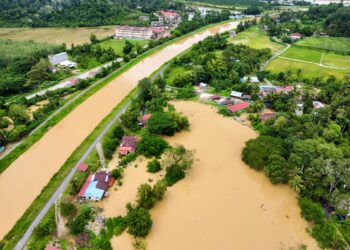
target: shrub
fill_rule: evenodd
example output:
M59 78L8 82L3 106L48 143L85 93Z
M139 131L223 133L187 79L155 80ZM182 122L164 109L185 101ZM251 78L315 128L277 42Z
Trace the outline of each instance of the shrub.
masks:
M325 217L324 211L321 205L312 201L311 199L307 198L300 198L299 201L299 205L301 209L301 215L307 220L314 223L322 223Z
M150 161L147 166L147 168L148 172L153 173L159 172L161 170L161 166L160 162L156 159L153 159L155 160Z
M107 159L112 159L114 153L119 143L119 140L115 138L106 138L103 143L103 151L106 158Z
M121 168L116 168L112 170L112 174L113 178L117 180L122 177L123 169Z
M75 214L77 210L76 206L72 203L66 203L62 202L60 205L60 209L61 215L65 217L69 217Z
M323 222L323 223L313 226L311 234L317 241L320 247L324 249L324 248L331 249L346 249L345 244L343 240L338 237L340 237L337 232L337 230L334 225L331 224L331 222Z
M35 235L38 237L42 238L51 234L55 231L56 227L55 217L54 216L50 216L46 218L35 228Z
M189 99L195 96L196 96L195 91L193 87L194 86L189 85L187 86L186 86L178 90L176 96L177 99Z
M247 142L245 147L242 153L242 158L244 162L253 168L258 170L262 170L267 163L270 155L274 153L277 155L281 155L282 149L282 140L278 138L267 136L260 136L256 139L252 139Z
M144 237L148 234L150 229L151 229L153 223L152 222L150 212L145 209L141 207L133 208L130 206L128 206L128 213L126 217L128 228L128 233L136 237Z
M119 217L113 218L108 218L106 221L106 225L108 233L110 237L113 235L117 236L119 235L126 229L127 225L127 221L125 217L117 216Z
M68 221L67 225L73 235L76 235L85 231L85 227L88 223L89 221L92 217L92 211L91 207L85 206L87 207L83 207L78 216L73 220Z
M218 111L218 113L226 117L232 117L233 115L233 113L226 108L228 107L220 107Z
M29 132L28 128L24 125L18 125L11 130L8 135L8 141L11 142L19 140L21 138Z
M120 164L118 165L122 166L126 166L129 163L133 161L137 158L138 155L135 153L129 153L128 155L122 158Z
M117 138L117 139L121 140L124 135L125 135L125 132L121 126L122 125L117 124L113 129L112 131L113 137Z
M163 153L168 146L167 142L166 142L158 136L144 135L140 141L137 146L137 153L142 154L146 157L148 157L148 158L153 156L158 157Z

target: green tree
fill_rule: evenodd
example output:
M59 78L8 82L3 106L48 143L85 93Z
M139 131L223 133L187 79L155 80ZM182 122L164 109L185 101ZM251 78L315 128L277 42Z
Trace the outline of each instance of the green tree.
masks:
M269 177L270 181L274 184L281 183L286 183L288 180L288 173L286 161L284 158L279 155L273 154L272 153L269 157L268 163L267 164L264 168L264 170L265 174Z
M18 104L12 104L11 106L10 104L8 115L17 123L18 123L22 124L28 122L30 118L28 114L25 106Z
M69 202L65 203L67 202L62 202L60 205L60 209L62 216L67 217L69 217L75 214L77 210L76 206L72 203Z
M140 141L137 146L137 153L142 154L146 157L148 157L148 158L153 156L158 157L163 153L168 146L168 143L158 136L150 135L144 135Z
M33 66L29 72L27 74L29 80L29 84L34 85L40 84L46 80L49 80L51 77L50 67L50 63L46 60L42 58L41 58L39 62Z
M128 55L132 50L134 46L133 45L129 40L126 40L123 49L124 54Z
M157 159L153 159L155 160L150 161L147 166L147 171L153 173L159 172L161 170L161 166L160 162Z
M129 205L128 208L128 212L126 218L127 223L128 227L128 233L136 237L145 237L148 235L149 231L151 228L153 223L152 222L150 213L145 209L142 207L138 207L134 208Z

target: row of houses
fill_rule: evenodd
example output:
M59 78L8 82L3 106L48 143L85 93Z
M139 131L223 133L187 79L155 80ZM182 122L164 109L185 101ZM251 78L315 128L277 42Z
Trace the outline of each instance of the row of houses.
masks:
M115 38L118 39L147 39L145 40L163 38L169 36L170 34L169 30L173 27L177 25L181 20L180 16L177 12L173 11L160 11L158 16L160 20L151 22L151 27L146 27L130 26L126 25L122 26L116 26L115 31Z

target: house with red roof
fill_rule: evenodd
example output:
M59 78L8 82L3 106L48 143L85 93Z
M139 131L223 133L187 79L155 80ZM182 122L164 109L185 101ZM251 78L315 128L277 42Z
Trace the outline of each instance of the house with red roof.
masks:
M136 147L138 142L137 138L133 136L123 136L122 139L122 141L120 145L119 152L121 156L125 156L128 155L128 154L136 151Z
M279 93L283 92L286 93L292 92L294 89L294 87L290 85L286 85L288 86L276 86L276 92Z
M276 113L274 112L263 112L265 113L260 113L259 116L261 120L262 121L264 122L265 121L272 118L276 117Z
M298 40L302 38L302 34L301 34L297 32L295 33L290 34L290 39L291 37L292 41Z
M152 114L144 114L142 117L139 125L144 126L148 125L147 124L148 118L149 120L152 116Z
M228 106L228 110L232 112L233 113L243 110L247 109L250 105L248 102L241 102Z
M178 13L175 11L160 11L159 15L160 13L159 20L162 21L163 21L167 23L171 23L173 24L178 22L179 20L180 22L180 17Z

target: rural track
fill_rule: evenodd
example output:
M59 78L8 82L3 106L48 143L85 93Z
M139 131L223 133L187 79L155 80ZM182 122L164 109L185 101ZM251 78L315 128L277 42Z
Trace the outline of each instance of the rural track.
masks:
M260 71L266 70L265 69L271 61L275 58L279 56L291 47L291 45L290 44L286 44L285 43L286 47L276 53L267 61L261 66Z
M293 61L306 63L316 65L321 67L334 69L343 70L350 70L350 68L341 67L331 66L325 65L321 63L317 63L303 60L292 58L290 58L282 56L277 56L280 58L287 60Z

